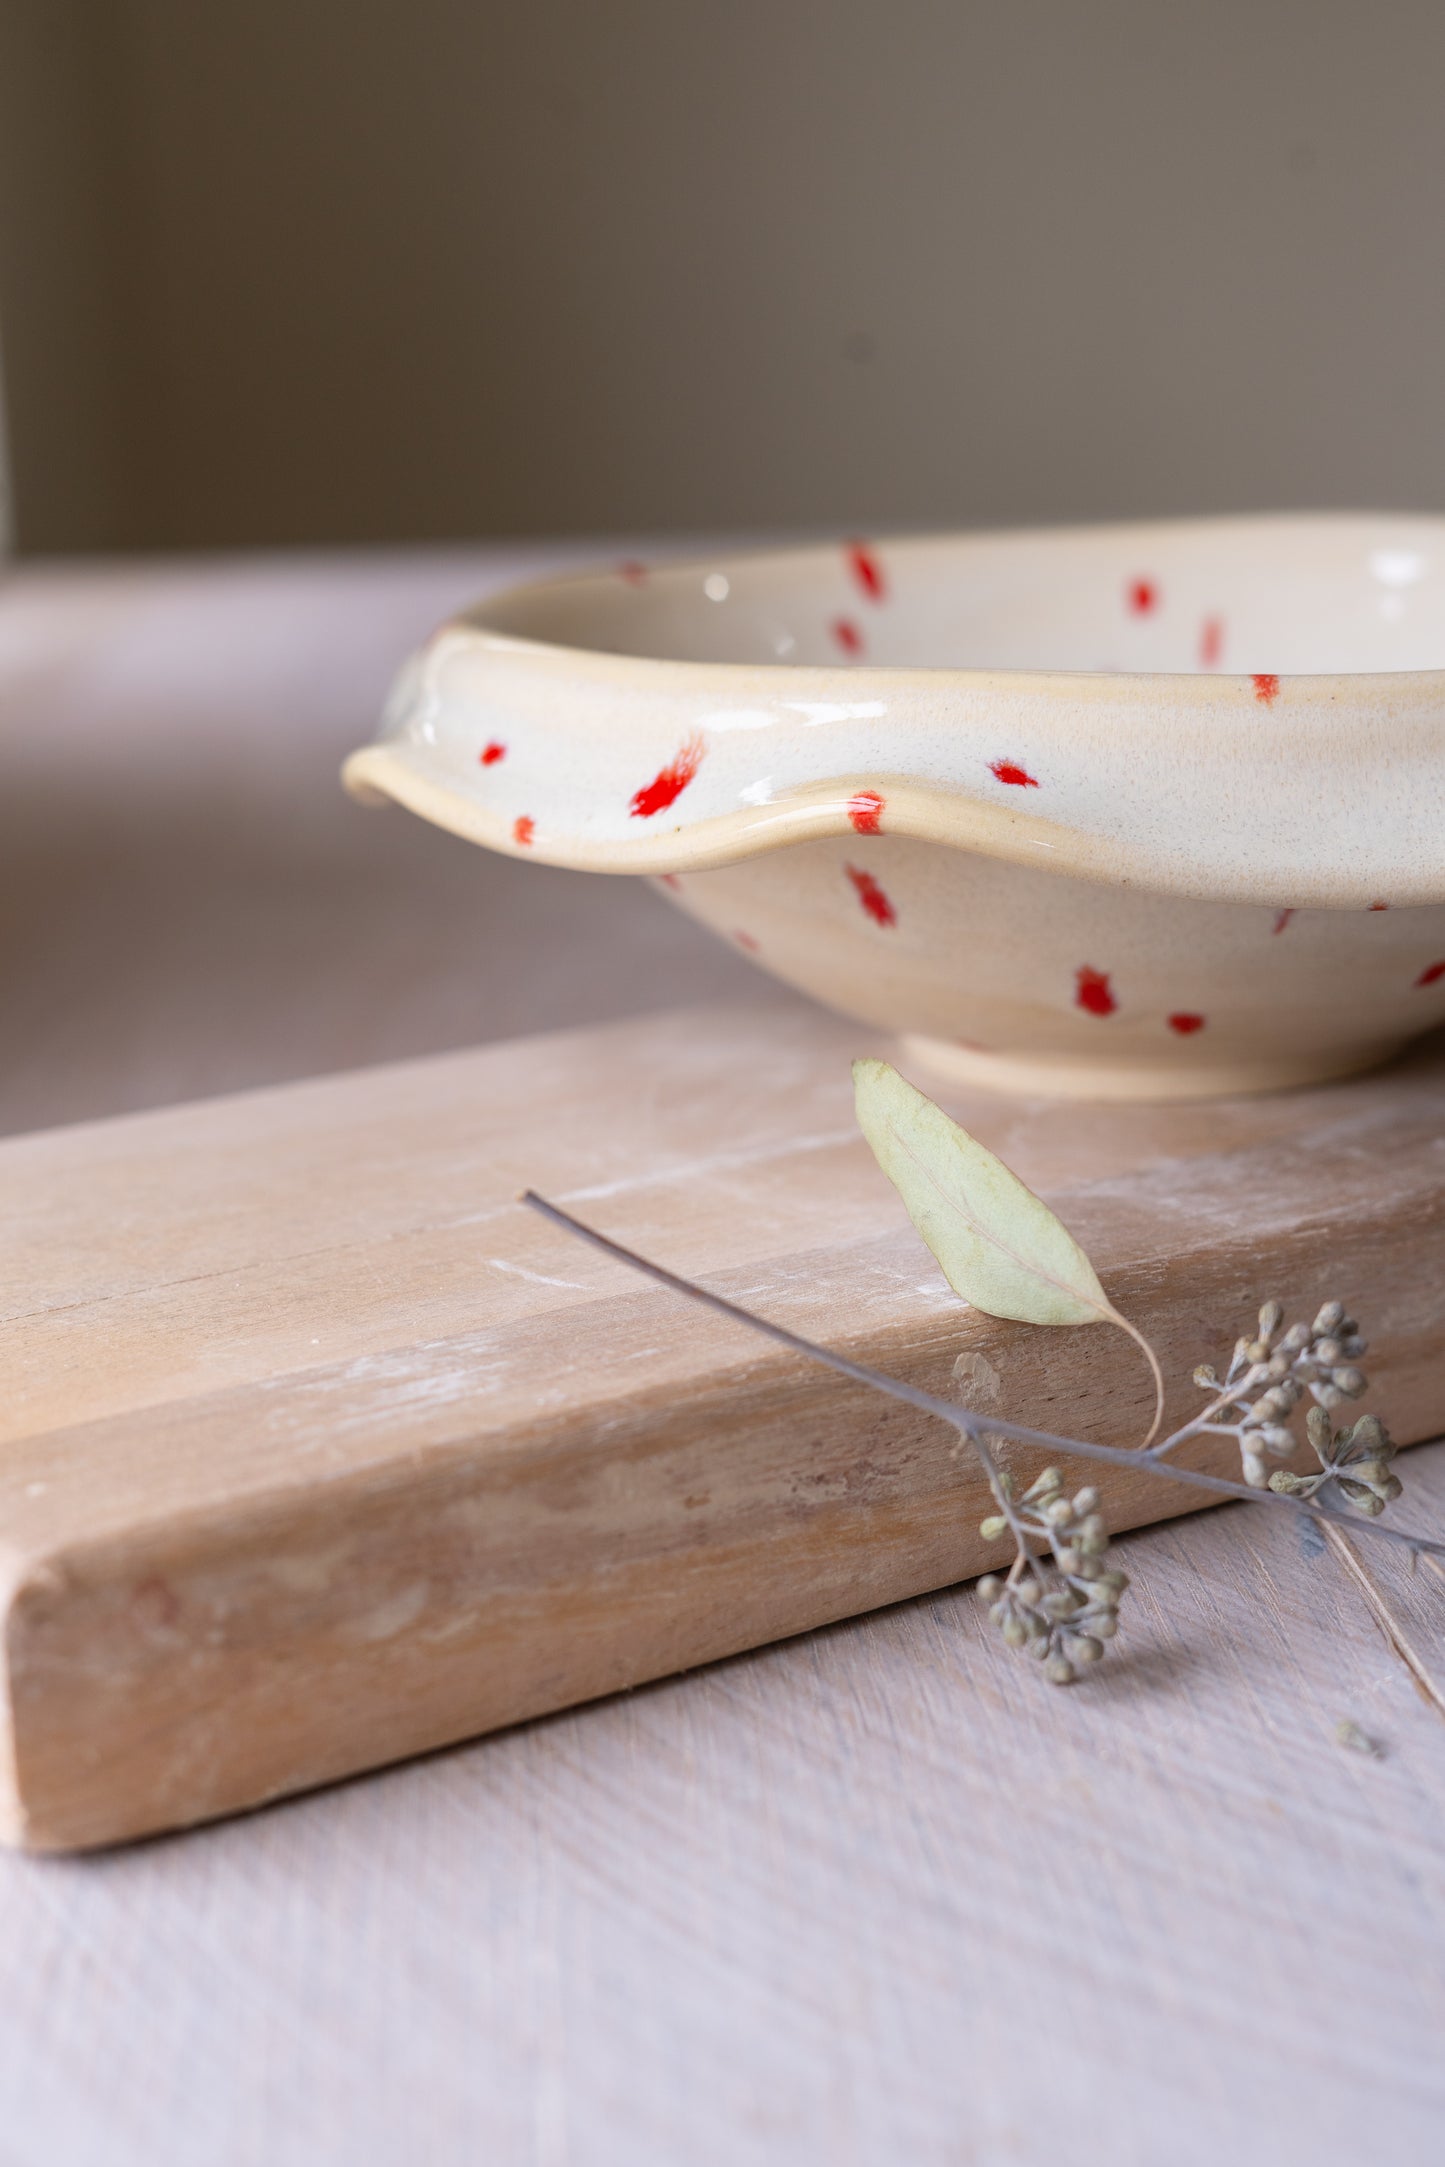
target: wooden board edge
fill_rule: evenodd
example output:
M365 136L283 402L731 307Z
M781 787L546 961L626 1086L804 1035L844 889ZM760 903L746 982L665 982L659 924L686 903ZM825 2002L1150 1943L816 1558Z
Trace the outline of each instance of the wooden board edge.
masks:
M730 1656L968 1579L1002 1559L977 1533L992 1500L965 1447L934 1420L778 1357L749 1381L700 1395L680 1424L675 1404L642 1410L603 1464L586 1429L536 1430L529 1453L500 1467L463 1439L398 1480L360 1474L341 1483L63 1549L13 1575L5 1596L4 1683L10 1792L0 1838L30 1850L81 1850L208 1820ZM1208 1507L1210 1498L1141 1469L1114 1470L1075 1460L1069 1479L1097 1481L1115 1532ZM623 1506L599 1525L596 1479L621 1466L628 1474ZM1189 1463L1233 1474L1231 1444L1202 1439ZM1044 1463L1039 1453L1009 1453L1022 1478ZM732 1489L699 1505L723 1473Z

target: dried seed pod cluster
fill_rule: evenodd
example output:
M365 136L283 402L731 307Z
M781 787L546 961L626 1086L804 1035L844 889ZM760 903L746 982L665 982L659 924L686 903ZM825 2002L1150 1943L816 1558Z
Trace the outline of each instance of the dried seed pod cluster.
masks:
M1227 1374L1222 1380L1208 1364L1196 1369L1193 1381L1216 1396L1214 1405L1197 1426L1228 1431L1239 1438L1245 1482L1258 1489L1271 1485L1266 1459L1288 1457L1298 1442L1288 1424L1306 1392L1325 1413L1365 1393L1368 1380L1358 1365L1368 1346L1340 1301L1325 1302L1310 1325L1299 1323L1283 1328L1284 1311L1279 1301L1268 1301L1259 1312L1257 1336L1238 1339ZM1212 1420L1219 1414L1233 1419Z
M1208 1433L1237 1439L1247 1484L1308 1504L1323 1492L1374 1518L1402 1492L1390 1465L1396 1450L1378 1417L1363 1415L1350 1428L1335 1431L1332 1410L1368 1388L1360 1363L1368 1348L1341 1301L1323 1303L1312 1323L1285 1326L1282 1304L1270 1300L1260 1309L1256 1335L1239 1339L1223 1380L1207 1365L1194 1371L1195 1382L1212 1396L1200 1413L1142 1457L1157 1462L1191 1437ZM979 1593L1007 1644L1033 1652L1051 1683L1070 1683L1099 1658L1116 1629L1116 1614L1128 1577L1105 1566L1107 1536L1095 1489L1068 1496L1060 1469L1051 1467L1016 1501L1008 1477L988 1463L989 1478L1001 1511L983 1522L979 1532L990 1541L1011 1532L1018 1552L1007 1577L991 1574L979 1582ZM1311 1475L1268 1469L1268 1460L1286 1458L1297 1446L1291 1418L1307 1397L1306 1430L1319 1467Z
M1005 1511L982 1522L979 1533L991 1541L1012 1530L1019 1552L1006 1578L990 1573L979 1582L978 1592L1008 1646L1027 1649L1042 1662L1045 1678L1056 1684L1069 1684L1104 1654L1104 1643L1115 1635L1119 1601L1129 1582L1126 1574L1105 1566L1108 1538L1095 1488L1087 1487L1069 1497L1059 1468L1047 1468L1015 1505L1007 1476L1002 1477ZM1031 1538L1048 1546L1041 1554L1031 1548Z
M1357 1510L1376 1518L1401 1493L1402 1484L1389 1467L1397 1449L1376 1415L1361 1416L1350 1429L1334 1431L1328 1410L1317 1406L1308 1412L1306 1423L1309 1440L1321 1465L1319 1474L1301 1475L1279 1470L1270 1477L1270 1487L1278 1493L1308 1500L1316 1496L1328 1483L1334 1482L1340 1495Z

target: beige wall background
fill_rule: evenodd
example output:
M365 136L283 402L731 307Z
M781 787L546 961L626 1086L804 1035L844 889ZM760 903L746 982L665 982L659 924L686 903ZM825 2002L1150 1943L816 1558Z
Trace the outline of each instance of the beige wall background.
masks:
M1294 504L1445 503L1445 9L1438 0L831 0L0 0L0 314L18 539L23 550L189 547L599 530L825 524L879 528Z

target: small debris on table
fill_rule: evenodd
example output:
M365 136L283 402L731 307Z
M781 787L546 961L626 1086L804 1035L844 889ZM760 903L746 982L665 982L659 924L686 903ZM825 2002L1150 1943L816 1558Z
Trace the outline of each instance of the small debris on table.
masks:
M1383 1758L1384 1749L1381 1743L1370 1736L1351 1720L1345 1719L1336 1724L1334 1734L1336 1742L1345 1749L1378 1759Z

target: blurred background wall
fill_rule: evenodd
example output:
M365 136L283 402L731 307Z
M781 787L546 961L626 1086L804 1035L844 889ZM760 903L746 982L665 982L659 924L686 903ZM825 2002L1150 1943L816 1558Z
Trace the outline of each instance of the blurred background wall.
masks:
M27 552L816 524L881 528L1278 505L1445 502L1444 5L1424 0L525 0L0 0L0 317L17 544Z

